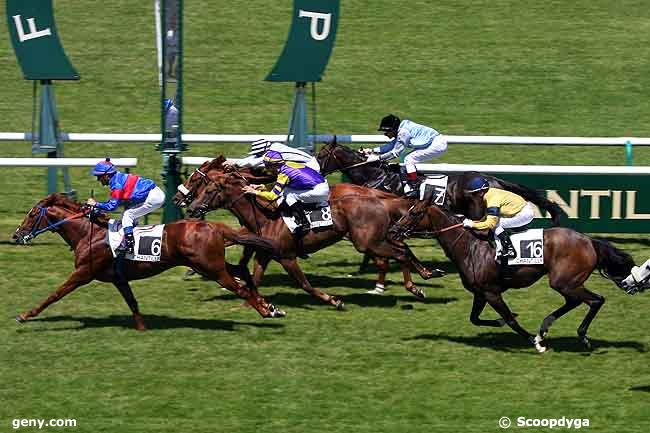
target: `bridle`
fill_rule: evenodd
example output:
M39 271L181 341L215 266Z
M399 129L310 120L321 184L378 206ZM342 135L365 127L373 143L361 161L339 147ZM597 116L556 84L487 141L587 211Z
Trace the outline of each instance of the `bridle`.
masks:
M29 242L39 235L48 231L57 232L57 227L68 221L84 216L89 211L84 211L74 214L71 216L55 222L51 222L50 218L47 216L48 208L37 205L33 209L35 208L39 210L39 214L36 220L32 226L28 234L22 236L23 243ZM43 219L47 225L43 228L39 228Z

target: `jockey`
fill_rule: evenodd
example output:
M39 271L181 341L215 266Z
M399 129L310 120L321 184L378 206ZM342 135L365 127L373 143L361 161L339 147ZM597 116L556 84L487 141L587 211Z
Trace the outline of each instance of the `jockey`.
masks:
M236 167L243 168L264 166L264 162L263 158L265 153L269 151L274 151L281 154L283 161L289 162L300 163L320 173L320 166L316 158L309 154L296 148L291 147L279 142L271 142L265 139L260 139L251 143L251 150L248 154L249 156L238 161L232 160L226 160L223 166L230 167Z
M504 229L522 227L530 223L534 217L533 206L522 197L512 192L490 187L488 181L480 175L471 179L466 188L466 192L479 195L486 204L486 218L481 221L473 221L467 218L463 222L463 227L479 230L489 229L494 231L495 236L501 241L502 247L501 257L508 259L516 258L517 254L511 241Z
M265 185L247 185L243 188L244 193L254 194L270 201L274 201L283 196L286 204L294 217L297 227L293 234L296 243L298 254L301 258L309 258L303 251L302 238L305 233L309 231L310 225L303 208L303 203L326 203L329 195L329 187L325 178L317 171L303 163L290 162L283 159L281 153L270 149L264 154L263 161L267 168L277 171L278 175L273 188L269 191L263 190Z
M178 125L179 110L174 104L171 99L165 99L164 102L163 107L165 115L165 131L169 132L173 130L173 127Z
M133 227L138 218L150 213L162 206L165 200L165 194L152 180L132 174L122 173L116 170L115 166L110 161L110 157L105 160L97 163L91 172L103 186L108 185L111 191L111 198L105 202L97 202L92 198L87 199L87 204L101 210L110 212L116 209L121 203L126 203L127 207L122 216L122 223L125 236L122 244L118 247L118 251L124 253L133 253L134 242Z
M368 160L370 162L379 160L383 161L398 158L407 147L413 149L404 159L407 183L405 190L407 197L417 197L418 191L418 186L416 167L416 163L436 158L447 151L447 142L446 137L433 128L419 124L407 119L400 121L399 117L389 114L382 119L378 130L383 131L385 136L389 137L391 141L379 147L363 151L369 155Z

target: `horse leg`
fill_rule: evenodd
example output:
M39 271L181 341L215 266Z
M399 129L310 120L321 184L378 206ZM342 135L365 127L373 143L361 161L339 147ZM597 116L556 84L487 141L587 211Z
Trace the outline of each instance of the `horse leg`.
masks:
M540 326L538 334L536 338L539 344L546 336L552 323L570 311L576 308L581 303L580 299L573 296L568 296L567 294L561 293L565 299L565 304L551 313L545 317Z
M490 292L486 292L485 297L490 306L498 312L512 330L528 340L532 344L533 344L538 352L541 353L545 352L547 349L539 343L534 335L531 334L522 327L517 321L514 314L511 311L503 299L500 293Z
M366 272L367 268L372 257L369 253L365 253L362 261L357 272L357 274L362 274ZM375 258L375 262L376 264L376 260Z
M506 323L504 319L494 320L488 320L480 319L480 315L484 309L488 301L482 295L475 293L473 298L473 302L472 309L470 315L470 322L475 325L478 326L501 327L505 325Z
M30 318L38 316L41 312L51 304L58 301L79 287L89 283L94 277L94 275L90 273L90 269L86 266L77 268L59 288L55 292L51 294L37 307L27 312L22 313L16 316L16 320L21 323L24 322Z
M255 252L254 248L250 246L244 246L243 252L239 262L239 265L247 266L250 260Z
M241 264L235 265L226 262L226 269L228 273L245 284L251 296L257 299L257 302L265 306L270 312L272 317L283 317L287 314L275 306L260 294L254 281L246 266ZM248 301L244 301L247 305L251 304Z
M296 259L281 259L279 262L287 272L301 287L305 291L314 296L319 298L325 302L335 306L338 310L342 310L344 307L344 303L340 298L328 295L327 293L323 292L316 288L312 287L298 264Z
M401 263L400 266L403 274L404 286L407 291L411 293L419 299L423 299L427 297L423 290L416 286L412 278L411 272L409 264L405 263Z
M374 289L366 292L366 293L371 294L376 294L380 295L384 293L385 289L385 283L386 275L389 269L389 264L387 259L382 257L374 257L375 264L378 269L378 274L376 283ZM372 257L368 254L364 254L364 261L366 257Z
M261 255L256 253L254 262L253 281L256 287L259 286L264 275L265 270L270 262L270 256L263 254Z
M594 319L598 312L605 302L605 298L602 296L588 290L582 286L579 295L582 301L589 306L589 310L579 327L577 331L580 341L587 349L591 349L591 344L587 336L588 329L593 319Z
M145 324L143 319L140 313L139 308L137 301L134 296L131 288L127 281L122 280L118 280L113 282L113 283L119 291L122 296L129 307L132 313L135 324L135 328L139 331L143 331L146 330Z

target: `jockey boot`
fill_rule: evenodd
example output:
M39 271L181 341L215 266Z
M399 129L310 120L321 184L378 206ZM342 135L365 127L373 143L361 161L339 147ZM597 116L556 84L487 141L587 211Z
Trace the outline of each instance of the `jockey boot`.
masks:
M501 256L506 259L513 259L517 257L516 251L507 233L505 231L496 236L499 238L502 247Z
M135 242L132 227L128 227L124 229L124 237L122 243L116 249L117 252L121 254L134 254L134 248Z
M300 232L301 235L308 232L310 229L310 224L305 214L302 202L297 201L297 202L290 206L289 207L292 215L297 226L295 233Z
M292 205L289 208L297 226L293 234L295 245L296 243L296 252L298 256L303 259L306 259L310 257L304 251L303 237L310 229L310 224L304 212L304 209L301 202L297 202Z

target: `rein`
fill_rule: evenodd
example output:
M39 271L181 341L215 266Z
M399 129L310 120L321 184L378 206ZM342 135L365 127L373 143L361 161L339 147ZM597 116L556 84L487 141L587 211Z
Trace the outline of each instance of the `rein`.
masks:
M25 238L30 240L43 233L49 231L55 231L56 227L60 226L66 222L83 216L87 214L87 211L83 211L66 218L52 224L47 216L47 207L43 207L37 206L40 211L37 221L34 224L31 230L25 237ZM37 229L44 217L48 224L45 228Z

